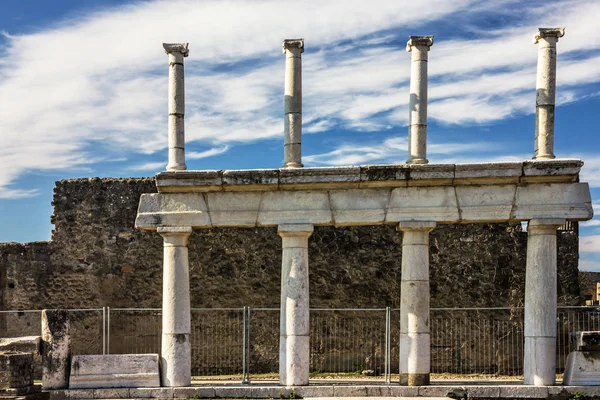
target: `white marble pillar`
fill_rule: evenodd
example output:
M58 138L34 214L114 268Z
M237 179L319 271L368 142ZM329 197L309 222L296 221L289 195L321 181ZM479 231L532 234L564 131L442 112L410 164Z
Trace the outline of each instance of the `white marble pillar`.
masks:
M190 334L191 330L190 311L190 293L189 278L188 239L192 231L192 227L160 227L156 230L163 237L164 243L163 278L162 334L161 365L161 386L189 386L191 382L191 353Z
M536 128L534 148L534 159L554 159L554 119L555 103L556 81L556 44L559 38L564 36L564 28L539 28L533 38L534 44L539 44L538 49L538 57L536 87Z
M406 50L411 53L411 73L410 88L409 111L409 134L408 153L409 157L406 163L413 164L427 164L426 152L427 136L427 98L428 76L427 72L428 66L428 53L433 43L433 36L410 36L407 45Z
M282 266L281 289L280 334L280 384L285 386L300 385L308 385L309 379L310 353L309 320L309 285L308 240L313 231L313 224L288 224L278 226L278 233L282 238Z
M401 385L415 386L428 385L430 381L430 330L429 326L430 310L429 267L429 232L435 228L436 222L423 222L411 221L409 222L400 222L397 229L403 231L402 252L400 339L399 369Z
M165 170L169 171L186 170L185 155L185 143L184 124L185 104L184 81L184 58L189 55L188 43L163 43L163 47L168 55L169 61L169 83L168 106L169 110L168 123L168 164Z
M529 221L528 228L525 292L524 328L525 332L524 355L524 384L542 386L555 384L556 364L556 341L557 325L556 318L557 296L557 228L565 223L565 219L537 219Z
M304 39L285 39L282 45L286 59L285 68L284 99L284 159L283 168L299 168L303 167L301 158L302 128L302 78L301 55L304 51Z

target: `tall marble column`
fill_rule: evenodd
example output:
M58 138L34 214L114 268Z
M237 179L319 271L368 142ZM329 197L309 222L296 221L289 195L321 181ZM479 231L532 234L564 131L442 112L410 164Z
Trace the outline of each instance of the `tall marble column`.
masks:
M410 36L407 45L406 50L411 53L411 71L410 88L409 111L409 133L408 164L427 164L426 152L427 136L427 98L428 76L427 72L428 68L428 53L433 43L433 36Z
M429 234L436 226L436 222L423 222L411 221L409 222L400 222L397 229L403 231L402 252L400 339L399 369L401 385L415 386L428 385L430 381L430 329L429 325L430 311L429 264Z
M284 98L284 159L283 168L303 168L301 157L302 129L302 80L301 55L304 51L304 39L288 39L283 41L282 47L286 58L285 69Z
M185 155L185 143L184 124L185 104L184 81L184 58L189 55L188 43L163 43L164 48L169 57L169 84L168 105L169 109L168 124L168 160L167 171L186 170Z
M526 268L524 321L525 325L524 362L524 384L542 386L555 384L556 364L556 344L557 324L556 320L557 300L557 228L565 223L565 219L535 219L528 222L528 234Z
M164 253L163 268L163 291L161 369L161 384L168 387L181 386L189 386L191 382L191 352L190 335L191 331L190 306L189 266L188 253L188 239L192 231L192 227L160 227L156 230L163 238Z
M281 289L280 334L280 384L288 386L295 385L308 385L309 381L310 352L309 321L309 275L308 252L308 239L313 231L313 224L289 224L278 226L278 233L282 238L282 266Z
M565 28L539 28L533 38L534 44L539 44L538 49L538 57L536 87L536 128L534 150L534 159L554 159L554 118L556 83L556 44L559 38L564 36Z

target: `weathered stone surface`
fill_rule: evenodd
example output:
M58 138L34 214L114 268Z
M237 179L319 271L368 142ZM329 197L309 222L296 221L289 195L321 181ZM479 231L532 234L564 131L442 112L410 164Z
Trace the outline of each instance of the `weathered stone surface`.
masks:
M69 383L70 361L71 356L69 320L67 310L42 310L42 387L45 389L60 389L67 388Z
M565 372L563 379L563 385L571 385L594 386L600 385L600 351L573 351L567 356Z
M32 353L35 355L39 355L41 351L41 336L25 336L23 337L0 338L0 352L5 351L14 351L28 353Z
M571 344L572 348L578 351L600 351L600 331L580 331L571 333Z
M16 389L33 387L34 382L33 372L34 374L33 354L29 353L13 352L0 352L0 389L14 388Z
M155 354L126 354L124 355L76 355L72 357L69 389L101 388L157 387L160 387L159 366L159 357Z

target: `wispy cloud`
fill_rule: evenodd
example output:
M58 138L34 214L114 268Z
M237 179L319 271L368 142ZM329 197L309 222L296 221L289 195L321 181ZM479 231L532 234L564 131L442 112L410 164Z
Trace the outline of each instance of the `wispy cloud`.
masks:
M580 237L579 244L579 248L580 252L596 253L600 253L600 235L590 235L588 236L584 236Z
M212 150L187 153L190 160L222 154L237 144L281 136L282 127L281 97L284 61L279 44L284 37L307 37L304 61L304 115L307 134L339 129L358 131L390 130L406 123L410 56L403 50L407 35L439 20L475 21L478 15L487 15L491 3L478 0L383 1L337 0L307 4L271 0L190 2L182 0L158 0L136 3L81 15L77 19L62 21L29 35L7 36L7 44L0 59L0 190L18 197L36 194L13 187L16 180L26 172L89 166L105 158L127 157L129 153L151 154L166 149L167 69L161 42L189 40L191 51L186 63L186 140L192 145ZM567 25L567 35L559 41L559 101L575 101L590 95L580 86L600 80L599 59L592 50L600 49L600 36L595 19L600 12L600 4L592 2L567 2L524 5L515 0L494 3L493 7L511 16L512 26L500 24L494 28L464 24L465 32L456 31L450 39L438 36L430 55L430 117L447 124L484 123L534 111L534 82L536 50L530 39L538 25ZM392 140L387 150L380 144L359 149L343 148L306 158L312 164L373 162L378 160L405 161L405 142ZM159 165L152 163L130 167L134 171ZM448 156L471 151L467 148L450 152ZM429 151L436 152L433 142Z

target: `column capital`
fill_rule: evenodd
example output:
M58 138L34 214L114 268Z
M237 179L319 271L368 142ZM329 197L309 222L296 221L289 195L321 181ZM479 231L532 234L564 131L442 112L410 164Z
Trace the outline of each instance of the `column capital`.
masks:
M533 219L528 222L528 234L554 234L557 228L565 224L566 220L559 218L542 218L540 219Z
M183 57L187 57L189 53L189 51L188 47L189 43L163 43L163 47L164 49L166 54L180 53Z
M284 39L282 43L282 47L283 53L286 53L286 50L294 48L300 50L300 54L304 52L304 41L303 37L298 39Z
M278 234L282 237L305 236L310 236L313 232L315 227L311 224L282 224L278 226Z
M400 221L397 226L397 230L404 231L425 231L429 232L436 228L436 222L432 221Z
M564 36L565 32L565 28L563 27L560 27L556 28L538 28L538 32L535 33L533 37L533 43L536 44L538 43L540 39L548 37L553 37L557 39Z
M168 247L179 246L187 246L187 241L193 230L192 227L158 227L157 232L163 237L164 241L164 246Z
M406 46L406 50L407 52L411 52L414 45L416 47L421 46L427 46L427 50L429 51L429 48L433 45L434 41L434 36L432 35L430 36L409 36L409 39Z

